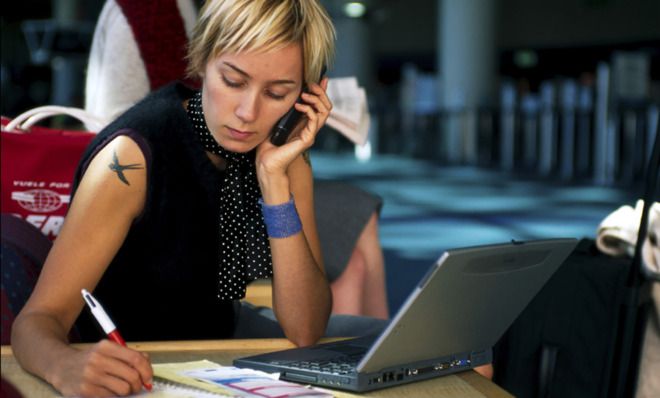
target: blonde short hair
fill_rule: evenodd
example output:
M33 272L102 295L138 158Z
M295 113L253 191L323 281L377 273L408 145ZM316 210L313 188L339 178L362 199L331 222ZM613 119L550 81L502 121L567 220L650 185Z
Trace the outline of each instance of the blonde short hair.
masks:
M300 43L303 51L304 82L318 82L322 68L330 63L334 54L335 31L330 18L318 0L207 0L200 12L200 16L194 29L188 51L188 64L187 73L189 77L196 78L203 72L207 62L211 59L222 54L256 50L271 50L285 47L293 43Z

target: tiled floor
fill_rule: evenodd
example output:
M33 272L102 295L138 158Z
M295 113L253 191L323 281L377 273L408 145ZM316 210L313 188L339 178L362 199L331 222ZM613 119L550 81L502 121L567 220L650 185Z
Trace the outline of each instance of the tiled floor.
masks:
M325 152L314 152L311 157L316 178L346 181L382 196L384 200L380 223L380 236L385 255L390 310L396 310L430 265L437 259L444 249L517 240L560 237L595 237L597 226L604 217L625 203L633 205L637 195L633 189L560 183L546 179L532 179L491 170L468 167L442 167L428 162L389 155L379 155L364 163L356 160L352 154L336 154Z

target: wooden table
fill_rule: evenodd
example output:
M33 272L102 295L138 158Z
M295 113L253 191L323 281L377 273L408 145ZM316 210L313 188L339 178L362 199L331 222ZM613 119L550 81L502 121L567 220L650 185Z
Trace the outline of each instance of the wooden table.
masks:
M178 362L205 359L224 365L231 365L234 358L294 347L289 341L284 339L252 339L248 340L224 340L128 343L131 348L149 353L153 363ZM473 371L467 371L461 373L362 394L354 394L333 390L336 397L449 397L513 397L495 384ZM9 346L1 346L1 376L10 382L27 398L53 397L58 395L50 385L26 372L18 365Z

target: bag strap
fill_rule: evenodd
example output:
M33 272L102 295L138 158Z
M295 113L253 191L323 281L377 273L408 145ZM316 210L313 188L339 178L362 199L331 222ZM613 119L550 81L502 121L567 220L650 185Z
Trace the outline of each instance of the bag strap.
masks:
M555 372L557 365L557 360L559 351L559 347L551 344L543 343L541 347L541 354L539 360L539 374L537 396L539 398L547 398L551 396L552 388L552 384L554 380Z
M645 190L643 200L644 202L632 265L632 271L629 277L628 286L638 285L643 277L649 278L651 275L640 275L645 268L642 267L642 249L647 236L649 215L654 201L658 180L660 176L660 132L658 127L660 121L656 119L655 126L655 137L653 147L649 161L647 170Z
M639 372L644 335L648 315L649 295L651 284L649 280L642 272L642 247L647 234L649 214L655 194L660 170L660 133L657 120L655 126L655 137L652 152L648 163L646 184L643 198L644 202L632 266L626 284L625 300L620 309L620 330L617 343L614 352L615 365L610 378L610 389L613 397L629 397L635 395Z
M6 129L7 132L23 133L28 132L31 127L36 123L46 118L61 115L68 115L84 123L88 128L94 132L99 132L106 124L99 118L90 114L84 110L79 108L68 107L53 105L43 106L31 109L21 114L7 124Z

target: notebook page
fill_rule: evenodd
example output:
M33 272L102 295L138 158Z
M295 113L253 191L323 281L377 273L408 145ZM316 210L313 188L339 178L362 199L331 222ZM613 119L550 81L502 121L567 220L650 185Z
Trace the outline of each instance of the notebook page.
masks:
M245 368L239 368L231 366L224 366L219 368L210 368L183 372L188 376L211 383L223 386L234 391L239 394L246 394L251 397L270 398L305 397L323 398L332 397L332 394L324 390L317 389L294 383L279 380L279 374L271 374L261 371Z
M153 364L155 387L154 392L158 394L157 397L219 397L265 398L308 397L321 398L332 397L332 394L326 391L279 380L279 374L272 374L251 369L223 366L207 360L176 363Z
M155 381L151 393L144 390L139 394L129 396L128 398L207 398L227 397L227 395L221 395L214 393L204 391L190 387L175 385L170 383Z
M155 384L162 388L168 386L171 388L178 386L180 390L184 386L192 389L191 391L199 390L214 394L215 397L221 396L230 397L242 396L221 386L198 380L185 374L184 372L205 369L219 368L223 366L207 360L201 360L199 361L171 363L152 364Z

